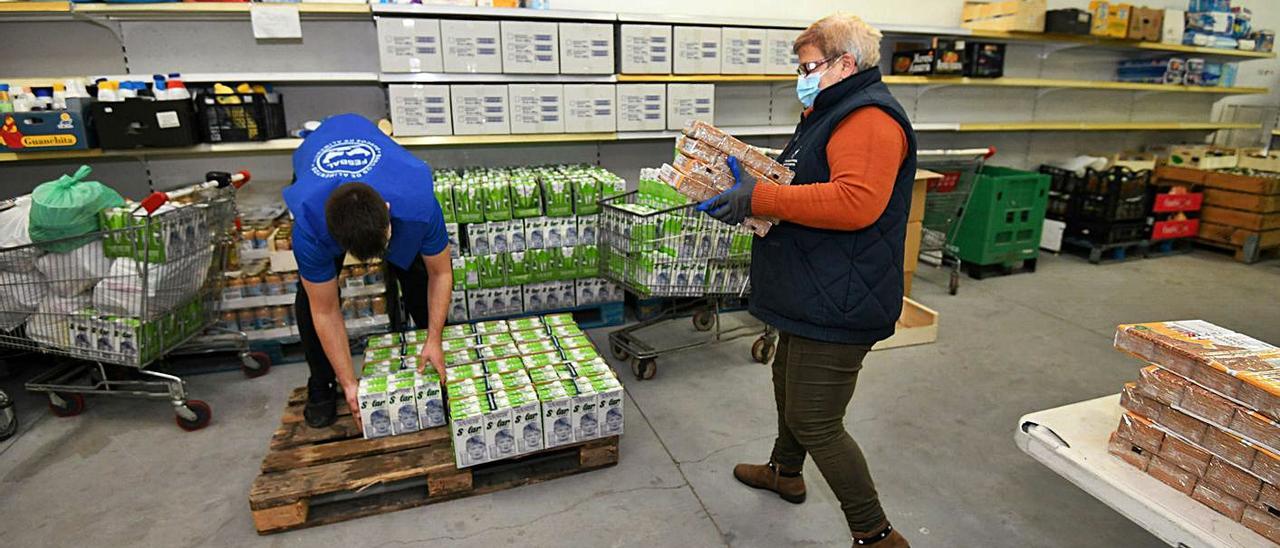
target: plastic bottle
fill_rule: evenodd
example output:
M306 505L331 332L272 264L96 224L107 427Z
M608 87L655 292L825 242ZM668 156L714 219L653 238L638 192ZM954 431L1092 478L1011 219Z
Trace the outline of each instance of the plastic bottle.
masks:
M152 95L157 100L164 100L168 99L168 93L166 80L164 75L158 74L153 75Z
M118 86L118 83L113 81L98 81L98 100L104 102L115 102L120 100L115 88Z
M140 85L140 82L129 81L121 82L118 89L118 93L121 100L131 98L137 98Z
M53 110L54 101L53 96L53 90L50 88L34 88L35 100L33 110Z
M64 84L66 97L69 98L88 98L89 94L83 82L76 79L67 79Z
M57 110L67 110L67 102L66 89L63 84L55 83L52 87L52 109Z
M167 91L166 95L168 100L186 100L191 98L190 92L185 87L184 83L180 80L171 79L166 83Z
M233 89L221 83L215 83L213 87L216 102L219 104L228 105L236 105L241 104L240 98L236 96Z
M13 112L13 105L9 93L10 86L7 84L0 84L0 113Z

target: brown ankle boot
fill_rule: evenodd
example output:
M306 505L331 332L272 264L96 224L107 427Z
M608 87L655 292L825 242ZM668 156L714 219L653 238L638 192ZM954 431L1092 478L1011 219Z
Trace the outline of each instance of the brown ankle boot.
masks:
M858 548L861 546L874 546L877 548L909 548L910 546L907 540L901 534L898 530L893 528L886 520L881 526L877 527L870 533L861 533L857 532L853 533L853 543L852 548Z
M806 495L806 491L803 479L800 475L790 477L782 476L780 468L774 462L763 465L745 464L736 465L733 472L736 479L742 483L754 488L772 491L778 494L783 500L797 504L804 502Z

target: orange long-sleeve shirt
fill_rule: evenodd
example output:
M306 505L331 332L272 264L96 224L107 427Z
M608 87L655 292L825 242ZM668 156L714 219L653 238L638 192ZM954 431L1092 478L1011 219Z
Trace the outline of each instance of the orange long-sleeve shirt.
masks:
M757 184L752 199L752 215L775 218L811 227L852 231L870 226L881 216L888 204L900 166L908 150L906 137L902 128L889 114L877 107L867 106L855 110L836 126L827 143L826 151L831 181L811 184L786 186L761 181Z

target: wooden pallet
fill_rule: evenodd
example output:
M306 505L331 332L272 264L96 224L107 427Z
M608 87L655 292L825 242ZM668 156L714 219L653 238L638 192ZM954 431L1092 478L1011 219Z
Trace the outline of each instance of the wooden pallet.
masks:
M1106 264L1146 258L1150 246L1150 242L1143 240L1105 244L1100 244L1077 238L1063 238L1063 250L1084 257L1092 264Z
M363 440L344 402L339 404L339 420L326 429L308 428L302 417L306 389L299 387L291 394L280 426L271 439L270 447L248 496L257 533L266 534L326 524L513 488L613 465L618 462L618 436L604 438L460 470L456 468L448 428L442 427L405 435Z
M1203 244L1233 252L1237 261L1248 264L1275 257L1280 249L1280 230L1274 230L1259 232L1232 226L1207 223L1202 223L1197 241Z

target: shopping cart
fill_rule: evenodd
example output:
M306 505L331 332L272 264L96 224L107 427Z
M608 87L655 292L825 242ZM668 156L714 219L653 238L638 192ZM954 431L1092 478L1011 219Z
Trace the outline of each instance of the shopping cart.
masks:
M654 317L610 333L610 349L615 358L629 362L637 379L651 380L657 373L656 358L663 355L762 333L753 348L753 358L766 364L776 348L776 337L767 327L749 325L725 329L721 326L720 313L730 301L740 301L749 291L749 277L751 233L745 229L725 225L696 210L695 203L655 210L640 205L638 191L631 192L602 200L599 233L599 245L604 276L640 298L685 298L684 302L667 307ZM694 330L710 334L693 342L662 346L644 340L640 333L653 326L690 312Z
M58 416L75 416L84 410L84 393L170 400L179 426L188 431L203 428L211 420L211 408L204 402L188 398L185 382L177 376L152 370L148 367L208 328L216 318L223 270L227 265L237 217L235 191L250 179L249 173L210 172L206 182L174 191L153 193L132 209L118 208L102 212L102 231L57 241L75 248L63 253L45 252L51 241L0 250L0 263L7 266L0 278L0 346L63 359L25 384L28 391L48 393L51 411ZM249 354L247 338L241 338L240 357L245 367L264 372L269 365ZM12 266L16 264L31 264L26 272Z
M997 153L994 147L951 150L922 150L917 152L917 164L919 168L937 172L943 177L928 181L920 249L920 257L926 262L938 267L949 264L952 268L948 288L951 295L958 294L961 268L961 262L955 242L956 234L962 222L977 175L985 161Z

